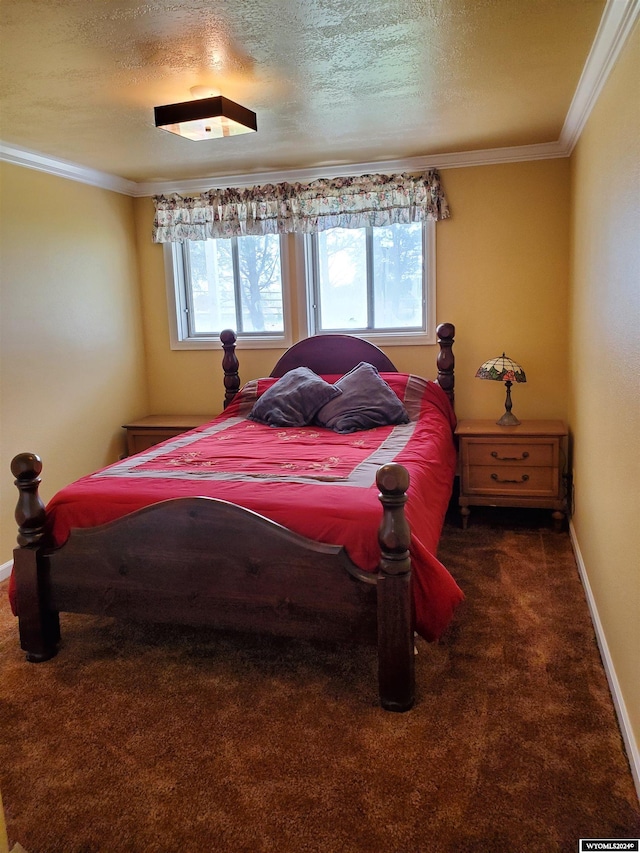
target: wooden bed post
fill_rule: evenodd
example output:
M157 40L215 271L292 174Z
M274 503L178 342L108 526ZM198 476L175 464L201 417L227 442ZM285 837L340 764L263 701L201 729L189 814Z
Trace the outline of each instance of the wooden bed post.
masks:
M390 711L407 711L413 706L415 690L414 637L413 611L411 593L410 531L404 512L409 484L409 475L406 469L397 463L388 463L378 470L376 482L380 491L379 498L383 507L383 516L379 532L381 555L377 584L379 683L380 701L383 708Z
M235 348L237 337L234 331L230 329L226 329L221 332L220 337L223 347L224 353L222 364L224 375L224 384L225 390L224 409L228 406L234 398L238 391L240 386L239 367L239 362L235 352Z
M42 463L37 455L30 453L21 453L12 459L11 468L19 494L15 515L19 530L18 541L19 547L14 550L14 571L21 646L29 662L41 662L49 659L55 655L60 637L59 614L47 609L45 595L45 571L40 545L44 536L45 507L38 493Z
M437 370L438 372L437 381L449 398L452 405L454 405L454 387L455 381L454 374L455 358L452 348L454 342L455 330L455 326L450 323L443 323L438 326L436 330L438 338L438 343L440 350L437 356Z

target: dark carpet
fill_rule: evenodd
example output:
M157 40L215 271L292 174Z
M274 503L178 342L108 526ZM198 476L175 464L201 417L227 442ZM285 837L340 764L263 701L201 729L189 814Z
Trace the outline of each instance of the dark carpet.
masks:
M640 838L639 806L567 532L555 534L542 513L474 510L468 531L459 530L455 519L444 527L440 555L467 595L447 635L436 645L418 641L416 707L407 714L387 714L377 706L375 650L350 648L248 636L221 636L205 630L124 624L101 618L62 615L63 646L57 658L42 665L26 664L18 647L17 626L6 603L6 582L0 586L0 780L10 844L18 842L30 853L260 853L320 851L324 853L547 853L578 850L578 838Z

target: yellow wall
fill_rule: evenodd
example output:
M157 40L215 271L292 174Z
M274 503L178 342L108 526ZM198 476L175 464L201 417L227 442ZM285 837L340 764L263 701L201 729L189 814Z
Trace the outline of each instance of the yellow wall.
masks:
M438 318L456 323L458 345L456 351L456 409L459 417L498 418L504 410L505 389L501 383L475 380L475 372L483 362L504 352L524 368L528 382L512 388L513 411L520 418L567 418L567 320L569 221L569 167L566 159L553 160L449 170L441 172L453 218L437 225Z
M573 263L571 289L571 399L570 414L575 482L574 530L636 740L640 744L640 190L640 26L632 36L596 104L572 158L573 208Z
M42 494L45 500L66 483L115 459L124 448L121 423L148 410L132 201L125 196L0 162L0 256L1 262L0 319L0 564L10 559L16 535L13 513L17 497L9 467L12 456L24 450L39 453L44 463Z
M567 418L567 314L569 239L569 163L565 159L442 171L442 178L452 211L452 218L437 224L437 322L450 321L457 326L456 367L457 409L459 416L498 417L504 410L504 385L474 379L479 364L505 351L525 368L528 382L513 389L514 411L519 417ZM162 246L151 244L153 205L149 198L135 201L148 365L150 404L152 410L174 413L218 413L222 402L221 350L195 351L170 351ZM437 347L385 347L399 369L434 377ZM275 350L239 350L241 381L268 374L281 351Z

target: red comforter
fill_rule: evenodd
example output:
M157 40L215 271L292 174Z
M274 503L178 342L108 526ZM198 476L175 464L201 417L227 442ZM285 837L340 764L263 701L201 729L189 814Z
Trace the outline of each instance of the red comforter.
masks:
M60 491L47 506L47 522L55 544L63 544L72 528L96 526L158 501L176 497L203 496L220 498L249 508L309 538L328 543L344 545L352 561L363 570L375 571L379 560L377 532L382 514L374 475L381 464L396 460L408 469L411 481L405 513L411 528L411 548L416 628L426 639L437 639L449 624L455 608L463 596L455 581L435 556L452 487L456 460L452 434L455 419L446 396L437 384L406 374L381 374L408 408L410 424L377 428L344 435L317 427L273 428L245 419L255 400L275 379L263 379L248 383L224 413L210 423L83 478Z

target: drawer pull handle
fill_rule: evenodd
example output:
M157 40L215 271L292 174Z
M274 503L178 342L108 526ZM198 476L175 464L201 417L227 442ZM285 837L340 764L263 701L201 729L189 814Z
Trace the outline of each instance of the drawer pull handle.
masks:
M522 457L500 457L496 451L492 451L491 456L497 460L502 461L514 462L526 460L529 456L529 452L523 450Z
M529 479L529 474L523 474L520 480L512 479L500 479L496 473L491 473L491 479L499 483L506 483L515 484L526 483Z

